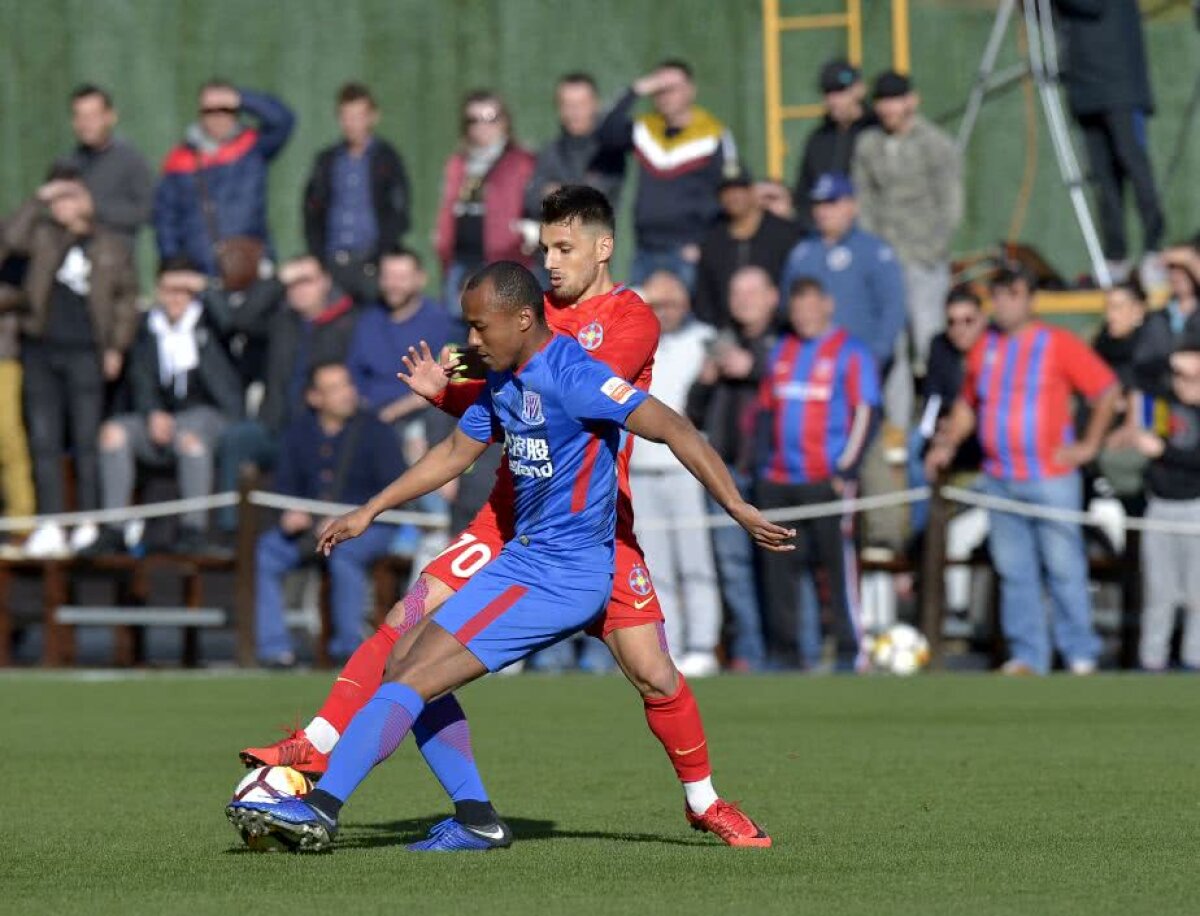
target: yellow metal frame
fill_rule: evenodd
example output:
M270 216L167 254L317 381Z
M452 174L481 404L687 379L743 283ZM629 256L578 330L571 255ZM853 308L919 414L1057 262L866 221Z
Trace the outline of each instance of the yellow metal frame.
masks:
M843 29L847 31L847 56L855 66L861 65L863 33L861 0L847 0L845 12L786 16L780 15L780 0L762 0L764 78L766 111L767 169L770 177L781 180L787 148L783 130L785 121L819 117L824 109L820 103L785 105L782 98L782 73L780 39L783 32ZM892 0L893 65L896 70L907 73L910 69L909 21L907 0Z

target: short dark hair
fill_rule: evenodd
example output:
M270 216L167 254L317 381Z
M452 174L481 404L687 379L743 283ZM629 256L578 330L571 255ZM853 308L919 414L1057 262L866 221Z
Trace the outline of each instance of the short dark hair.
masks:
M1010 289L1019 283L1023 283L1031 294L1037 290L1037 280L1033 273L1018 261L1007 261L1000 264L989 278L988 283L989 290L1000 288Z
M1147 298L1146 293L1139 278L1132 273L1126 280L1113 284L1112 291L1123 291L1128 295L1137 303L1145 307L1147 304Z
M594 92L598 91L597 83L592 75L583 71L571 71L559 77L555 87L571 84L588 85Z
M371 109L377 108L376 102L370 90L364 83L357 81L351 81L342 85L337 92L336 101L338 107L360 101L366 101Z
M77 101L87 97L97 96L101 98L106 109L111 109L113 106L113 101L109 92L95 83L84 83L79 85L71 92L70 100L72 104Z
M826 289L824 285L818 278L808 275L802 275L793 280L788 289L788 301L812 293L820 295L826 295Z
M541 206L541 222L547 224L560 224L578 220L581 225L604 228L609 233L615 232L615 218L613 208L607 197L600 191L589 185L563 185L543 198Z
M55 160L46 174L46 182L61 181L83 182L83 173L77 165L66 159Z
M340 361L327 359L316 362L310 366L306 375L306 390L313 390L316 386L316 377L323 371L330 368L340 368L344 370L349 371L345 363Z
M680 58L667 58L659 62L656 69L674 69L683 73L689 81L694 81L694 74L691 65L686 61Z
M180 272L185 271L198 272L202 272L192 259L185 255L174 255L161 260L158 267L157 276L160 277L164 274L170 272Z
M377 261L381 265L384 260L390 258L411 258L419 269L424 269L424 263L422 258L418 252L403 245L404 244L395 243L384 247L380 252Z
M507 311L515 312L528 307L533 311L538 324L544 324L544 304L542 288L535 276L526 268L514 261L497 261L487 265L471 276L464 287L464 292L472 291L486 282L490 283L495 294L494 307Z
M982 310L982 301L979 295L968 285L962 284L952 288L946 297L945 306L948 308L952 305L960 303L968 303L978 310Z

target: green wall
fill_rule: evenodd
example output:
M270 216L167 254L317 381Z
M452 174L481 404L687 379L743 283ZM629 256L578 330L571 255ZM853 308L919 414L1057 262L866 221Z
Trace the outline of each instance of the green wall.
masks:
M610 96L663 55L683 55L696 63L701 101L730 124L752 169L761 174L764 164L760 5L755 0L342 0L0 0L0 211L7 212L36 185L49 163L70 141L65 99L74 83L90 79L112 87L121 111L123 130L157 163L193 115L195 86L212 74L278 93L298 111L299 127L272 174L272 225L284 254L300 247L298 195L315 150L333 136L332 94L343 80L360 77L375 87L384 111L383 132L400 146L415 179L416 229L409 241L427 251L443 161L456 140L458 98L471 87L493 85L510 99L519 138L535 146L554 132L551 89L555 76L569 69L590 69ZM1025 122L1020 92L1012 92L985 111L968 159L967 218L955 247L964 252L1000 237L1006 232L1025 158ZM913 71L929 114L947 111L965 99L991 22L993 3L913 1ZM1151 21L1148 36L1159 114L1152 126L1153 155L1161 175L1180 130L1180 119L1200 62L1200 37L1182 11ZM1070 274L1087 265L1039 117L1038 174L1024 235ZM813 75L822 60L841 49L838 35L792 35L784 40L785 94L790 102L813 101ZM1200 195L1193 190L1200 167L1200 138L1194 137L1181 176L1164 191L1172 237L1200 230ZM891 13L886 0L864 0L868 72L887 62ZM785 13L837 9L837 0L782 0ZM807 125L788 126L794 156Z

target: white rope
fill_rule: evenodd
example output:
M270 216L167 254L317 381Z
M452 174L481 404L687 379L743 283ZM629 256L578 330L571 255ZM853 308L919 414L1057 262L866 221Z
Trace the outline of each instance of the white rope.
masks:
M965 505L1030 517L1073 524L1087 525L1102 528L1110 526L1113 522L1083 511L1052 508L1016 500L984 494L977 491L954 486L944 486L940 492L946 499ZM1200 536L1200 523L1173 522L1133 517L1126 517L1122 524L1127 529L1185 535Z
M299 498L265 491L255 490L250 493L248 498L251 504L268 508L300 511L323 516L338 516L359 508L357 505ZM449 516L445 514L392 510L379 515L376 521L396 525L410 524L433 529L446 529L449 525Z
M842 499L820 503L787 507L764 511L763 515L771 522L800 521L823 517L842 516L910 504L928 499L932 490L927 486L901 491L852 499ZM707 516L676 519L654 518L635 521L635 531L706 527L713 528L732 527L738 525L733 519L723 513Z
M134 520L179 515L236 505L240 498L238 492L231 491L210 496L173 500L115 509L86 511L18 517L0 517L0 531L29 530L44 524L75 525L88 523L101 524L117 524Z

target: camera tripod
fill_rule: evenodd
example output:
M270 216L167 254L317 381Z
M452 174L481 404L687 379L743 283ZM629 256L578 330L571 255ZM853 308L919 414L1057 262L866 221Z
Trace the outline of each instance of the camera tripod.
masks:
M960 152L965 152L984 102L989 95L1028 76L1032 78L1038 94L1062 180L1068 192L1076 220L1082 235L1096 281L1102 288L1108 288L1112 281L1085 193L1085 180L1072 144L1069 126L1059 92L1060 78L1057 44L1049 0L1019 0L1027 44L1027 60L997 73L996 62L1013 16L1017 12L1018 0L1001 0L961 122L957 139Z

